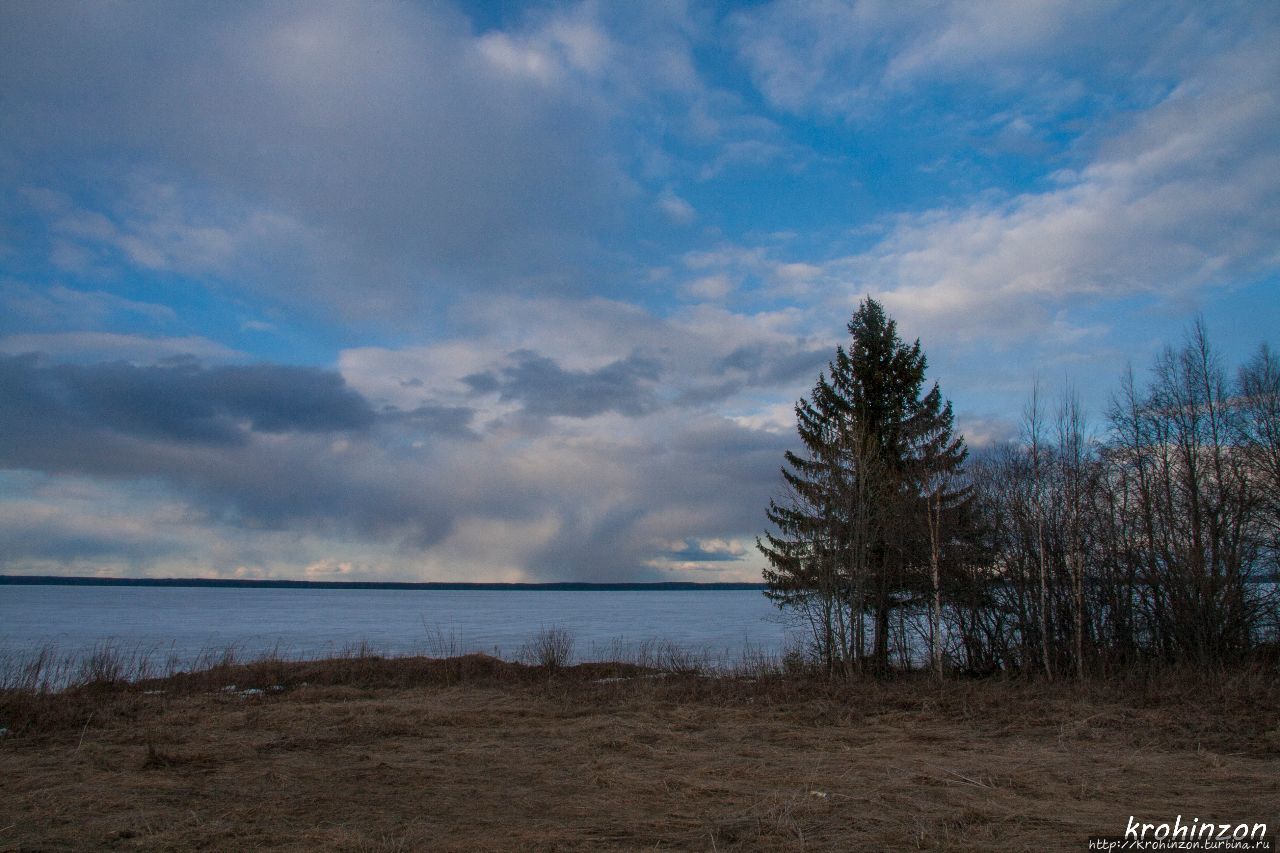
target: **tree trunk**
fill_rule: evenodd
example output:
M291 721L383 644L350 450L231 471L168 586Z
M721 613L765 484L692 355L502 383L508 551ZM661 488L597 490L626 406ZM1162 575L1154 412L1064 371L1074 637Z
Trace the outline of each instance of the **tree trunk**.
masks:
M1039 615L1042 661L1046 677L1052 680L1053 672L1049 647L1047 574L1044 547L1044 524L1042 514L1037 520L1039 570Z

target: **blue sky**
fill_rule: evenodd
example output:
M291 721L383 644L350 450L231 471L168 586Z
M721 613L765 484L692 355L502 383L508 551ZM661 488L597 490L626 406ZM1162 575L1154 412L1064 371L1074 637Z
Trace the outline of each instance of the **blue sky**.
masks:
M1229 363L1270 339L1280 312L1280 7L1273 3L811 1L784 3L365 3L113 4L3 3L0 18L0 572L414 580L755 580L762 562L752 546L793 434L792 404L811 387L861 297L873 295L923 347L971 445L1010 438L1035 376L1049 393L1072 384L1099 427L1115 380L1130 362L1140 371L1199 314Z

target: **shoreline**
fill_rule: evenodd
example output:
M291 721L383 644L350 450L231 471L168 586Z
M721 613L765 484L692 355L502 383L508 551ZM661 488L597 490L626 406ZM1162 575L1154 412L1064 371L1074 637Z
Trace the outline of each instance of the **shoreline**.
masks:
M625 582L559 582L537 583L329 581L307 581L280 579L166 578L115 578L84 576L66 576L0 575L0 585L47 586L98 586L316 589L378 589L401 590L486 591L759 591L768 589L765 583L733 582L692 582L676 581L635 583Z

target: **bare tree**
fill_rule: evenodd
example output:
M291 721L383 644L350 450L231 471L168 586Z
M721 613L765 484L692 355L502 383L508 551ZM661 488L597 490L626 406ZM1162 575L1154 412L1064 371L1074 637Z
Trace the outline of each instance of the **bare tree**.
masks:
M1033 382L1032 395L1024 414L1023 426L1025 439L1029 451L1030 471L1030 507L1034 516L1036 535L1036 553L1038 564L1038 593L1039 641L1043 668L1047 678L1052 679L1053 675L1050 646L1048 583L1048 569L1045 546L1044 470L1043 423L1043 413L1039 398L1039 381Z
M1057 423L1058 445L1057 449L1058 483L1061 493L1065 566L1070 579L1073 634L1073 654L1077 679L1084 678L1085 650L1085 570L1083 532L1083 511L1086 461L1085 452L1084 421L1077 394L1069 388L1064 391Z
M1238 390L1239 416L1237 420L1238 440L1246 458L1250 476L1258 482L1260 520L1273 576L1280 564L1280 359L1264 343L1238 374Z

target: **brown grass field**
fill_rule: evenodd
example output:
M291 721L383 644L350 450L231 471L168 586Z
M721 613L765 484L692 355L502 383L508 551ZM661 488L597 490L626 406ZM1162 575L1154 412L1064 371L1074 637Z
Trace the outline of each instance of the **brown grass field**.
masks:
M197 849L380 850L1086 850L1088 836L1122 834L1129 818L1266 822L1272 839L1280 819L1280 691L1272 668L1211 677L1169 674L1129 683L1047 684L1002 679L934 681L924 676L833 685L794 677L715 677L648 673L626 665L582 665L555 673L472 655L451 660L358 658L314 663L262 662L142 683L89 686L58 694L0 692L0 833L1 850Z

